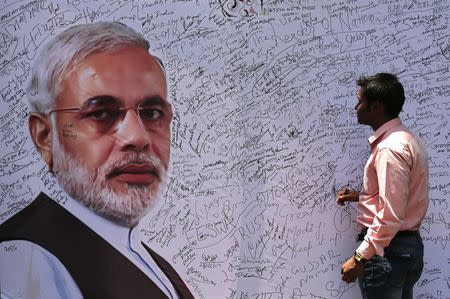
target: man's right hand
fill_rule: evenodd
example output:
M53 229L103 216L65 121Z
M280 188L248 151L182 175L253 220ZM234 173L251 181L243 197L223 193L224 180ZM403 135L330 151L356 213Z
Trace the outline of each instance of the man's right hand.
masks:
M348 201L353 202L358 202L359 200L359 192L354 190L345 188L337 193L336 198L337 203L340 205L344 205L344 203Z

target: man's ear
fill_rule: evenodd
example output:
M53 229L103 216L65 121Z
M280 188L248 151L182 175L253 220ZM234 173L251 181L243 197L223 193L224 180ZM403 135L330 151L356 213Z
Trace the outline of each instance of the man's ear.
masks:
M42 158L47 164L50 172L52 172L53 167L52 144L52 136L50 120L48 116L43 114L37 113L31 113L29 117L29 128L30 134L35 146L40 153Z
M384 106L381 102L377 101L373 101L370 106L371 111L372 111L378 114L379 115L384 115L385 109L384 110Z

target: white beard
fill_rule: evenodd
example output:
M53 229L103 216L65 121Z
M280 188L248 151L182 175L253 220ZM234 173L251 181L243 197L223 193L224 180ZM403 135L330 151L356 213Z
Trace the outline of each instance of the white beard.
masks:
M53 160L53 171L61 187L72 197L91 209L98 214L126 226L132 226L136 225L140 218L147 214L153 205L160 196L166 181L166 170L163 166L159 158L151 154L135 153L131 153L119 161L109 162L96 169L87 169L82 163L77 161L61 146L55 129L52 138L53 142L52 146ZM125 185L125 194L118 194L107 179L107 175L114 169L122 165L130 163L145 163L153 165L159 175L159 185L155 190L151 186L135 185Z

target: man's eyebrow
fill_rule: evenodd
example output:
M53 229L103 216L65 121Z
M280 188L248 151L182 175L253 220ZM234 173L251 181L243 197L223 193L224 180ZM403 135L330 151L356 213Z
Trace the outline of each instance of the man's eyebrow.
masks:
M89 98L85 101L84 101L83 105L89 104L95 102L101 105L113 103L124 103L121 99L111 95L97 95ZM170 107L171 105L167 100L158 95L154 95L156 96L152 96L144 97L140 103L141 104L143 104L155 106L155 105L163 107L163 108Z
M98 104L107 104L112 103L119 102L121 101L117 98L111 95L97 95L87 99L83 104L84 105L92 103L95 101L97 105Z
M167 108L171 106L169 102L165 99L160 96L156 95L155 96L145 97L141 102L142 104L151 105L156 105L161 106L165 108Z

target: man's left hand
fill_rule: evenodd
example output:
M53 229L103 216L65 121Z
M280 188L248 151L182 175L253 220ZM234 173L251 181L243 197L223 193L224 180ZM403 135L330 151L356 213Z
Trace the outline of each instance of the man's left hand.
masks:
M363 272L364 268L364 264L363 262L359 262L356 260L354 254L352 257L345 262L342 266L341 272L342 276L342 280L348 283L354 282Z

